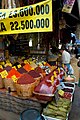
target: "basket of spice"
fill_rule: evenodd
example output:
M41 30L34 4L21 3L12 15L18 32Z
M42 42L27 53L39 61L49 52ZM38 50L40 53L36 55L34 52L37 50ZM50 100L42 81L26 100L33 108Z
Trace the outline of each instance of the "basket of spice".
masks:
M16 91L14 80L12 79L14 75L15 76L17 80L21 75L15 68L12 68L9 72L7 76L4 80L4 85L6 89L10 88L12 92L13 91Z
M15 85L18 96L24 97L28 97L32 96L34 89L36 85L35 79L27 73L24 73L17 81L17 83Z

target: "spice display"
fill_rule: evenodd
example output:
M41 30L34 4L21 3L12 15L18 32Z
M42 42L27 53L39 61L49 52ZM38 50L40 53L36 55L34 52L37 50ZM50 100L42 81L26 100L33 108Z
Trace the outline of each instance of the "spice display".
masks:
M24 73L17 81L18 84L29 84L35 82L34 78L27 73Z
M29 63L26 63L23 67L25 70L29 72L31 69L32 71L32 68Z
M40 74L34 70L32 70L27 73L29 74L34 78L40 77Z
M21 75L15 68L12 68L9 72L7 78L11 78L14 74L18 79Z
M22 74L28 72L22 67L21 67L17 69L18 72Z

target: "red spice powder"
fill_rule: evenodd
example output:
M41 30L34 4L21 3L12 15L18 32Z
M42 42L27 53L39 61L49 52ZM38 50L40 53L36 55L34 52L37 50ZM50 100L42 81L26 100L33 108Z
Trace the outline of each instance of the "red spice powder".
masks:
M17 69L18 72L22 74L28 72L22 67L21 67Z
M40 67L36 67L35 70L36 72L41 73L44 77L46 75L45 71L41 68Z
M11 78L14 74L18 79L21 75L15 68L12 68L9 72L7 78Z
M28 64L26 64L22 67L27 71L29 72L32 68L30 65L31 64L26 63Z
M6 70L8 72L13 68L11 66L7 66L3 69Z
M19 79L18 77L17 83L20 84L29 84L35 82L34 78L27 73L24 73Z
M32 70L27 73L32 76L34 78L40 77L40 74L34 70Z

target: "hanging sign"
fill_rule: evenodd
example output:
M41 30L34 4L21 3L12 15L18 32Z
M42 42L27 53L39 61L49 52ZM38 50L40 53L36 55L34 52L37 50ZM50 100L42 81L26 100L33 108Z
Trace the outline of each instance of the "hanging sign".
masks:
M39 32L47 32L52 31L52 0L48 0L35 4L28 6L16 8L10 9L0 9L0 35L7 34L11 34L24 33Z
M62 9L62 12L71 13L75 0L64 0L64 5Z

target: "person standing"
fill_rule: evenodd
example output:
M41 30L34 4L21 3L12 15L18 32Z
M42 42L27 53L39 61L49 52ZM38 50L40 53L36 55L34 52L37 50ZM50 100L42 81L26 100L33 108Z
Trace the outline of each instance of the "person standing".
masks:
M62 55L61 58L62 64L66 65L68 70L68 73L66 74L74 74L74 71L70 63L71 63L71 56L69 52L67 51L66 51L65 47L62 47L60 51Z

